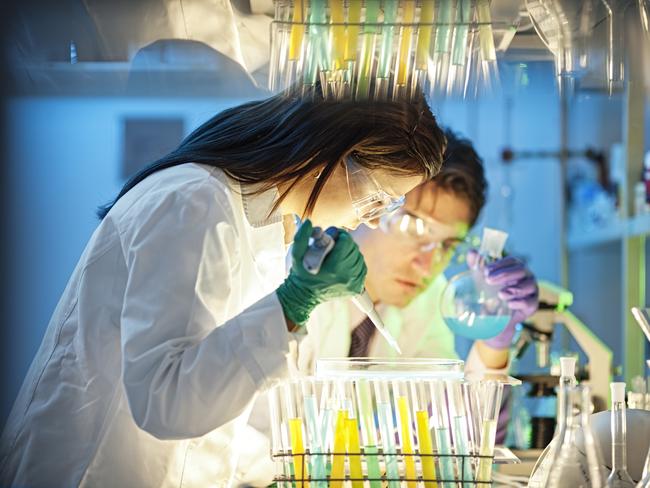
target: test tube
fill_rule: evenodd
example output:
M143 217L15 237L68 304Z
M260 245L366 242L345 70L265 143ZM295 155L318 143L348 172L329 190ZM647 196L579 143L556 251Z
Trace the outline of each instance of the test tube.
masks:
M297 80L302 68L302 55L306 27L305 22L305 15L306 11L305 0L293 0L292 23L289 38L288 60L287 67L285 71L284 82L284 87L288 87L294 84Z
M280 82L282 78L283 68L287 65L286 53L288 46L288 39L290 31L286 23L289 19L288 15L290 10L287 3L279 1L275 3L275 14L274 18L276 22L271 25L271 48L269 68L269 90L274 91L281 89Z
M313 479L318 480L312 485L318 488L326 488L327 484L325 468L325 452L322 441L316 397L316 386L313 379L302 379L301 386L303 398L305 419L309 441L310 453L310 470Z
M372 393L369 381L364 379L359 379L356 384L359 417L361 426L361 437L363 444L370 488L381 488L381 473L379 465L377 442L377 437L373 407Z
M378 22L379 6L380 0L366 0L365 17L359 60L358 80L356 90L356 97L359 99L367 99L369 94L369 90L374 61L375 44L377 28L376 23Z
M307 45L307 54L305 58L304 65L303 80L304 84L310 87L315 85L319 68L322 73L327 70L327 64L326 39L327 33L325 25L326 19L326 15L325 0L312 0L309 13L309 23Z
M484 394L485 394L483 407L482 424L479 453L480 457L477 473L477 480L480 482L490 482L492 475L492 466L497 425L500 408L503 389L503 384L495 381L489 381L485 383Z
M479 24L479 28L478 32L479 38L481 57L481 65L484 82L488 90L492 90L494 84L498 79L498 71L496 53L494 42L493 32L491 22L490 0L477 0L476 8Z
M393 0L384 2L384 24L382 30L380 51L375 89L376 98L381 99L387 98L390 79L390 74L391 62L393 51L393 44L394 30L397 17L398 6L398 2Z
M302 392L298 381L287 381L284 385L285 400L288 422L291 451L295 476L296 486L302 488L308 486L309 471L307 464L304 438L305 440L303 421L303 409L300 400L302 396Z
M414 72L411 83L411 94L415 93L426 84L432 35L435 12L435 1L425 1L421 4L419 25L417 34L416 49Z
M434 67L433 82L433 88L437 91L445 91L449 69L449 63L451 44L454 15L453 17L454 0L440 0L438 14L438 27L436 31L436 38L435 42L433 63Z
M348 417L348 410L346 406L344 390L342 391L343 385L338 382L337 401L336 399L337 407L336 419L334 425L333 442L332 461L329 486L336 488L342 488L345 475L345 466L347 435L347 425L346 421Z
M396 454L395 437L395 431L389 393L388 382L383 380L375 381L375 393L377 401L377 412L384 457L389 488L400 488L398 465Z
M447 381L446 383L450 414L454 449L456 454L460 456L459 460L460 468L459 472L461 473L463 481L463 486L467 488L474 486L474 478L472 470L472 465L470 461L469 432L469 426L465 409L465 404L463 398L463 390L459 381Z
M356 407L354 391L352 380L344 382L344 399L347 411L346 426L346 449L348 456L349 465L352 488L363 488L363 475L360 440L359 433L359 416Z
M430 382L430 386L432 407L432 417L439 459L439 472L441 479L446 481L438 484L442 488L451 488L454 484L454 460L451 445L450 429L445 394L444 382L435 380Z
M346 65L346 78L344 81L344 96L347 98L351 96L354 88L353 84L356 79L355 73L359 43L359 37L361 18L362 4L362 0L349 0L348 5L346 40L344 58Z
M433 455L433 444L430 427L428 406L430 401L430 395L427 388L427 383L419 381L411 383L413 404L415 414L418 444L418 450L420 455L423 479L425 488L437 488L435 462Z
M417 476L415 466L415 461L413 445L413 438L411 430L412 421L410 413L410 406L408 388L408 383L405 381L393 381L393 392L400 444L403 456L406 476L408 488L416 488L416 481Z
M402 24L404 24L400 29L400 35L398 43L398 52L396 56L395 75L395 80L393 88L393 98L396 99L406 94L408 78L411 68L413 29L412 25L415 20L415 0L404 0L402 3L403 7L402 12Z
M290 450L290 445L285 439L287 437L282 435L283 418L282 411L282 405L280 397L280 385L270 389L268 394L269 408L269 413L271 425L271 446L272 456L275 460L275 466L276 473L282 473L283 478L288 478L291 473L289 466L291 463L291 459L288 455ZM279 482L279 488L287 488L291 484L283 482Z

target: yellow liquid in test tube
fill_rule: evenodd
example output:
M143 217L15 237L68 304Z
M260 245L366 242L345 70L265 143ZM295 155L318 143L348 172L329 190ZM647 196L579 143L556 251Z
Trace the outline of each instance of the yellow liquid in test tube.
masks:
M305 6L302 0L294 0L294 7L292 20L293 24L291 28L289 48L289 60L299 60L305 27L303 23L304 22L303 13Z
M333 455L332 466L330 476L330 480L339 480L337 481L330 481L328 486L335 488L341 488L343 485L343 480L345 473L345 457L347 439L346 430L347 410L339 410L336 418L333 445Z
M347 61L352 61L356 60L358 41L360 27L359 25L361 17L361 12L362 0L349 0L348 15L348 25L346 35L346 41L344 59Z
M479 452L479 456L493 456L494 447L497 427L497 420L484 420L482 428L481 442ZM492 459L487 457L485 458L481 457L479 461L477 480L487 482L491 480L492 472Z
M345 20L344 13L344 0L330 0L330 15L332 24L341 24L339 25L332 25L331 30L332 36L331 40L332 52L332 58L333 68L336 70L344 69L344 55L346 42L345 33L345 27L343 24Z
M347 451L349 455L350 473L352 480L352 488L363 488L364 484L362 479L363 477L363 473L360 453L361 453L359 437L359 427L356 418L347 418L345 421L346 425L347 443Z
M412 27L404 27L402 31L402 36L400 46L399 63L399 67L397 79L397 83L401 85L406 84L408 76L408 70L410 62L411 46L411 41L413 29ZM403 23L408 24L414 22L415 12L415 0L405 0L404 5Z
M409 409L407 397L401 396L398 399L398 406L402 436L401 442L402 452L404 454L405 462L406 476L408 479L415 480L417 476L415 468L415 462L413 454L412 438L408 413ZM410 488L416 488L418 482L414 481L408 481L406 485Z
M420 23L423 24L419 28L417 40L416 63L416 69L427 69L432 32L432 25L423 25L432 23L434 18L434 6L435 2L431 1L426 1L422 4L420 16Z
M426 480L434 480L436 477L434 457L432 457L433 453L433 445L428 423L429 416L427 411L416 411L416 420L420 454L429 456L422 456L421 458L423 477ZM425 488L437 488L437 482L425 481Z
M294 467L295 477L296 480L306 480L308 477L307 461L305 457L305 452L302 431L302 418L293 418L289 420L290 439L291 443ZM309 484L307 481L297 481L296 486L308 488Z

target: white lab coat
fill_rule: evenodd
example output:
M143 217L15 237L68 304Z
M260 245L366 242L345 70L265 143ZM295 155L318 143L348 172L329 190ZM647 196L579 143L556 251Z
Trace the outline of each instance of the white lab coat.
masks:
M121 198L93 234L63 294L10 415L0 443L0 485L23 486L187 487L228 486L237 462L236 455L255 394L286 374L290 337L275 289L285 277L284 230L280 214L268 215L277 191L242 198L239 186L229 180L221 170L195 164L184 164L153 174Z

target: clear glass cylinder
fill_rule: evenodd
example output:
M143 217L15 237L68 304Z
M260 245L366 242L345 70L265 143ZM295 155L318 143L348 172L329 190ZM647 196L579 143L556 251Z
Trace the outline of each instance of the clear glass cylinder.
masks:
M627 443L626 420L625 387L625 383L619 383L615 382L610 384L612 391L611 424L612 446L612 470L604 486L610 488L621 488L634 487L635 484L627 470Z

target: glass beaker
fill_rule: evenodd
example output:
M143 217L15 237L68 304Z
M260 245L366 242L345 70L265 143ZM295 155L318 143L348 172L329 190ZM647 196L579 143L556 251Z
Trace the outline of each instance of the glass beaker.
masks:
M499 286L486 284L482 263L489 262L500 258L507 237L507 233L485 227L479 253L479 257L470 269L451 278L442 295L441 309L443 318L451 330L456 334L473 339L486 339L497 336L508 324L512 315L507 303L498 296Z

